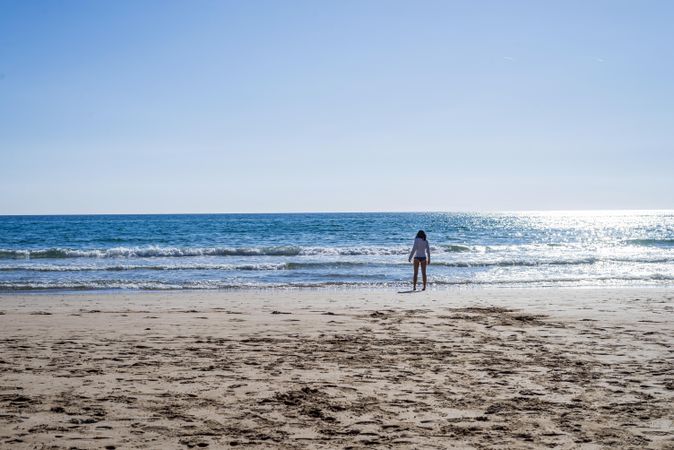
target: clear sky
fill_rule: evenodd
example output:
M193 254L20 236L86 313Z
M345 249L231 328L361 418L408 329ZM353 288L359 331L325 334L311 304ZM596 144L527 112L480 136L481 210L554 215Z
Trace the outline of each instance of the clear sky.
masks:
M348 0L126 1L0 1L0 214L41 213L99 213L482 210L674 208L674 1L391 1Z

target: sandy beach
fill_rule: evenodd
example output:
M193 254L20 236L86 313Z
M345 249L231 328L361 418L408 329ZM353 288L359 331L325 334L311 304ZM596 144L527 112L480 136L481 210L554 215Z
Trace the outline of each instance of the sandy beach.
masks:
M674 448L674 289L449 289L407 295L388 290L347 289L154 292L0 295L0 447L5 448L220 448L224 447L285 448Z

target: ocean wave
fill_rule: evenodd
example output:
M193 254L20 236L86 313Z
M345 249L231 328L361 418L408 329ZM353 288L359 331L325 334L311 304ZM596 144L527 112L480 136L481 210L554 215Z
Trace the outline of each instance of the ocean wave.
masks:
M191 270L202 271L268 271L291 270L319 270L324 269L351 268L355 270L366 267L387 267L408 266L407 262L380 262L374 263L362 262L327 261L325 262L298 262L247 264L208 264L160 265L121 265L101 266L89 265L85 266L77 265L54 265L44 264L0 265L0 272L13 272L17 271L36 272L98 272L147 271L186 271ZM591 264L592 260L543 262L529 261L452 262L440 261L433 262L432 266L462 268L504 266L522 266L526 267L548 265Z
M103 249L48 248L38 249L0 249L0 259L56 259L79 258L137 258L170 257L229 256L393 256L409 254L410 248L406 246L385 247L381 246L323 247L281 246L251 247L171 247L148 246L144 247L118 247ZM531 250L524 246L493 247L454 245L431 246L431 254L478 253L483 253L487 251L503 253L518 250Z
M625 241L626 244L631 245L639 246L658 247L674 247L674 239L633 239Z
M372 282L343 281L305 282L277 283L243 282L238 282L222 280L207 280L176 282L123 280L91 280L87 281L42 281L20 282L0 282L0 291L32 291L59 290L63 291L80 290L179 290L252 289L279 288L315 288L337 286L382 286L382 283Z
M410 286L409 280L383 281L364 281L355 279L347 281L342 280L267 283L259 282L238 282L231 280L200 280L168 282L161 281L111 280L67 281L44 281L14 282L0 281L0 291L91 290L199 290L290 288L363 287L378 288L397 288ZM619 285L637 282L670 285L674 280L674 276L662 274L649 274L651 275L618 277L610 276L586 277L546 277L519 279L515 278L486 280L480 279L432 279L430 283L431 287L454 286L509 286L513 287L524 286L582 286Z
M125 264L103 265L55 264L6 264L0 265L0 272L13 272L17 271L36 272L94 272L153 271L270 271L293 270L315 270L340 268L347 269L399 267L410 265L404 260L395 260L386 261L291 261L279 263L239 264L210 264L201 262L180 264ZM521 259L473 260L453 261L433 260L431 267L463 268L518 267L571 266L590 265L598 263L612 263L663 264L674 262L674 257L659 257L589 257L552 260L544 259Z
M348 247L310 247L288 246L247 247L168 247L148 246L150 247L118 247L106 249L82 249L60 248L30 249L0 249L0 259L53 259L76 258L123 258L180 257L217 256L378 256L406 255L409 251L409 247L384 247L370 246ZM469 251L469 247L457 246L431 248L439 253Z
M473 250L473 248L463 245L453 244L451 245L443 245L438 248L440 248L446 252L468 252ZM432 251L435 248L431 247Z
M0 272L22 271L37 272L73 272L116 271L173 271L196 270L246 271L262 271L285 270L289 268L289 263L267 264L264 263L260 264L242 264L238 265L230 264L199 264L177 265L124 265L102 266L52 265L8 265L0 266Z
M406 246L363 246L339 247L283 246L241 247L180 247L144 246L142 247L119 247L99 249L56 248L20 249L0 249L0 259L57 259L80 258L138 258L171 257L230 256L389 256L407 255L411 249ZM436 255L469 254L512 254L516 252L522 254L546 254L550 246L525 244L521 245L487 246L445 245L431 246L431 253ZM569 252L576 253L587 249L576 244L566 244ZM674 246L674 240L653 240L661 245L668 242ZM641 246L652 241L640 240Z
M90 281L43 281L21 282L0 282L0 290L13 291L48 290L161 290L204 289L222 289L238 287L246 287L241 284L236 284L224 282L210 281L206 282L200 281L195 281L179 283L173 283L157 281L102 280L92 280ZM247 287L255 287L252 285L248 285Z
M509 279L495 279L491 280L479 279L434 279L431 284L436 285L509 285L513 286L524 285L558 285L583 283L586 285L595 285L598 283L606 283L613 282L617 283L634 282L670 282L674 281L674 276L662 274L649 274L638 276L593 276L580 277L576 276L560 277L544 277L519 279L515 278Z
M200 248L160 247L153 246L149 247L118 247L107 249L71 249L67 248L27 249L14 250L0 249L0 258L9 259L37 259L41 258L52 259L75 258L109 258L152 257L183 257L206 256L295 256L300 254L302 248L289 246L250 248Z

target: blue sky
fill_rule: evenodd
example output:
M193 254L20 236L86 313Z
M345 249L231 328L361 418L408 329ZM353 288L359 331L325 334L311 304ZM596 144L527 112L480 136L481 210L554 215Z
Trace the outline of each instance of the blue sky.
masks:
M180 1L0 1L0 214L43 213L106 213L465 210L634 209L674 208L674 3L667 1L464 1Z

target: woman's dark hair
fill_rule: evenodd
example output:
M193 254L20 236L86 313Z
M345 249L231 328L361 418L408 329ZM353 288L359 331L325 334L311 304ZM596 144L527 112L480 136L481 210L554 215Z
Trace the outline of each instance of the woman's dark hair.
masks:
M416 236L416 238L420 238L424 240L426 240L426 234L423 230L419 230Z

